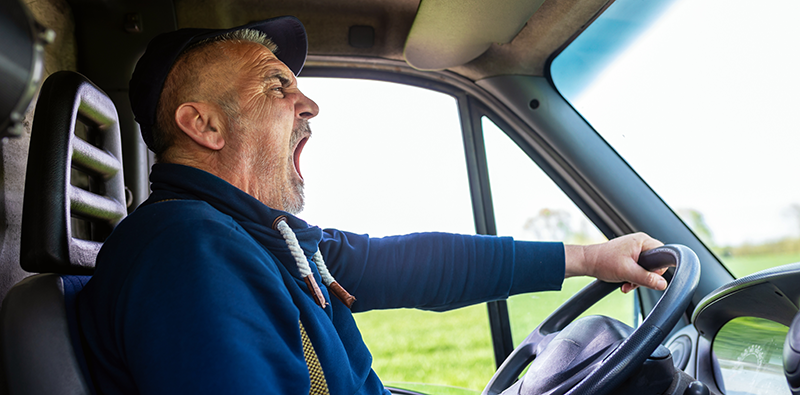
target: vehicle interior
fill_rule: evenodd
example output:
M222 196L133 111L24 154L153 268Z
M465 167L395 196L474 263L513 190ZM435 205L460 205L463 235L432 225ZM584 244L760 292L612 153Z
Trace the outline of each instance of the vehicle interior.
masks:
M91 0L0 0L0 116L2 193L0 197L0 348L2 352L0 391L10 394L96 394L84 357L72 303L92 273L96 254L115 225L149 196L148 172L156 160L143 142L128 101L129 79L149 40L161 33L187 27L227 28L282 15L297 16L308 32L308 58L299 78L299 88L320 106L320 115L310 123L315 132L302 156L308 199L302 217L312 223L379 236L424 231L442 231L588 244L642 231L667 244L640 256L644 267L670 266L666 292L641 289L622 295L618 285L568 278L561 291L522 295L443 313L411 310L362 312L355 317L374 358L373 368L394 394L799 394L800 385L800 191L795 180L800 133L791 115L799 86L800 55L792 53L800 34L790 17L800 10L792 1L730 5L716 1L555 0L509 1L405 0L175 0L171 1Z

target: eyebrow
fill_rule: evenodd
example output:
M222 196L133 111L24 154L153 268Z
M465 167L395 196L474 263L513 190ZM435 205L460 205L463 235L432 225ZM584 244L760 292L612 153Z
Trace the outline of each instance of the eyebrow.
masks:
M268 73L267 78L268 79L277 79L283 86L287 86L291 84L291 80L287 77L285 72L280 70L273 70Z

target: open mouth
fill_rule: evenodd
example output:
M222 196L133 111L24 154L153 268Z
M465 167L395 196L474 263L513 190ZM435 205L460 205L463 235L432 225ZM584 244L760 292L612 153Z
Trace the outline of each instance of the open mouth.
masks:
M303 177L300 168L300 157L303 149L308 140L308 137L303 137L297 144L294 151L293 158L294 167L297 174L303 181Z

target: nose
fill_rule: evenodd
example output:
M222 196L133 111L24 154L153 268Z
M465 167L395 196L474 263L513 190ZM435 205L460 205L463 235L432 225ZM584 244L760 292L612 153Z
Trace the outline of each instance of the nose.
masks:
M319 108L317 104L312 100L306 96L302 92L298 92L299 97L295 105L296 115L301 118L308 120L316 116L319 112Z

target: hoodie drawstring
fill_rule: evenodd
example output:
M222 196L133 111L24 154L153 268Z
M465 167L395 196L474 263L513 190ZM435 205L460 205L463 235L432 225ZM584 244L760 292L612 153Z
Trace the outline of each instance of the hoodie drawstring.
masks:
M295 260L298 270L316 303L323 308L327 306L327 302L324 297L314 277L307 259L304 254L294 233L287 223L285 216L280 216L274 222L273 227L280 232L289 249L291 254ZM350 294L333 278L328 269L319 250L314 253L313 259L318 268L323 284L344 304L350 309L356 298Z

